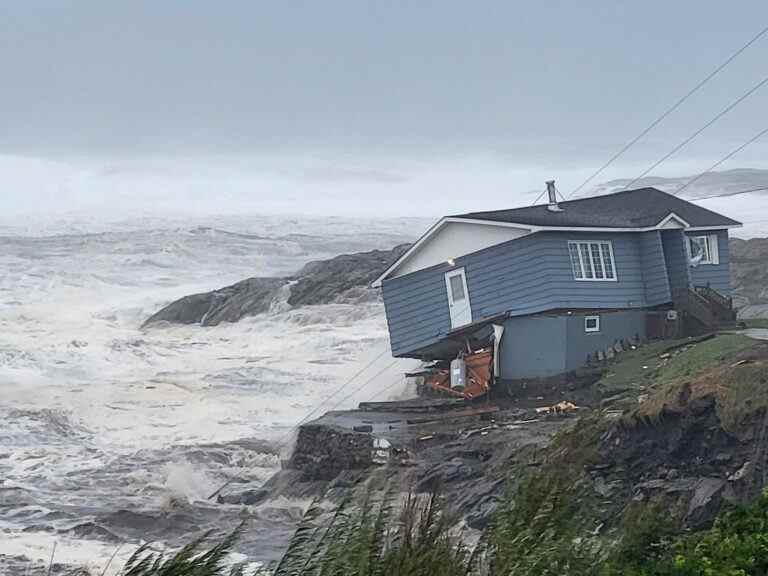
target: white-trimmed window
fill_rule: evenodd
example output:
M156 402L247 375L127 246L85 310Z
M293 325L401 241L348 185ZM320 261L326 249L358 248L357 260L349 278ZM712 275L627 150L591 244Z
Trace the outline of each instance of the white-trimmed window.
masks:
M719 264L718 236L715 234L710 235L694 236L688 236L688 248L690 261L700 264Z
M611 241L569 241L568 246L574 279L581 281L616 281L616 270Z
M599 332L600 330L600 317L601 316L597 315L584 316L584 326L585 332L590 333Z

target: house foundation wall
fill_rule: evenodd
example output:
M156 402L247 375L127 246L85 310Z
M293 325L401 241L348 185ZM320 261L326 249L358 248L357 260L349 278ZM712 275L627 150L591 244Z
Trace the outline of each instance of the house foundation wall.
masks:
M508 318L504 323L505 329L499 352L500 370L499 378L506 380L552 376L577 369L587 364L588 358L595 358L599 351L604 351L621 340L646 339L646 310L624 310L607 312L573 312L569 314L528 316ZM600 329L595 332L585 332L585 316L599 316Z

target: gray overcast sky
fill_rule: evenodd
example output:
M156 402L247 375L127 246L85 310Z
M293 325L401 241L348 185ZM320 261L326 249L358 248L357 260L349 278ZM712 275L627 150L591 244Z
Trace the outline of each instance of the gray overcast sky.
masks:
M43 153L216 153L320 147L397 151L411 148L520 151L542 155L580 154L621 144L768 22L767 2L636 1L530 2L377 2L131 1L4 1L0 10L0 66L3 76L0 105L4 117L0 147L5 152ZM669 126L682 129L709 116L767 73L768 38L764 38L682 111ZM753 128L768 99L766 89L707 135L708 141L741 136ZM669 130L659 130L653 138L665 139Z
M0 208L46 205L44 198L103 198L116 173L125 191L140 185L149 199L155 187L181 186L177 174L189 175L189 188L217 189L238 170L241 176L231 197L283 189L271 185L290 173L297 199L311 182L320 183L315 195L339 191L345 181L351 196L370 198L398 190L404 198L441 193L459 201L413 207L414 212L472 209L511 204L502 191L528 192L552 176L566 189L572 187L768 23L768 2L761 0L722 2L690 0L527 2L496 0L481 2L380 2L320 0L314 2L110 1L7 0L0 4L0 157L1 186L17 193L0 200ZM636 174L768 73L768 35L753 46L596 181ZM694 174L765 127L768 91L766 86L653 173L663 175ZM759 142L722 167L768 166L768 145ZM200 163L177 164L135 163L137 158L217 157L217 164L200 177ZM34 164L29 157L71 164ZM126 173L141 174L129 183ZM496 191L478 198L478 190ZM408 208L388 206L398 213Z

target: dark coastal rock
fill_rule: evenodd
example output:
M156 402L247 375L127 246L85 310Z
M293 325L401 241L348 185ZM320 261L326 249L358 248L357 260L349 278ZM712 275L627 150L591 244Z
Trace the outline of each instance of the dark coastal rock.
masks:
M169 304L150 317L143 325L148 326L165 322L175 324L199 324L205 326L214 326L222 322L235 322L246 316L251 316L269 311L282 289L289 290L286 301L289 306L295 307L344 301L365 292L369 284L408 249L409 245L401 245L387 251L377 250L353 254L341 255L328 260L309 262L296 275L287 278L259 277L250 278L229 286L209 292L186 296Z
M356 432L342 427L324 424L305 424L299 430L295 448L287 467L302 472L303 480L331 480L339 475L342 471L367 468L373 464L373 438L369 433Z
M292 280L297 281L292 285L288 303L292 306L297 306L330 303L354 288L366 288L373 281L411 246L404 244L387 251L378 250L338 256L329 260L309 262Z
M279 278L249 278L233 285L210 292L186 296L173 302L156 313L147 320L145 325L163 322L182 324L200 324L206 326L213 326L223 322L235 322L244 316L258 314L268 311L279 289L287 283L287 279Z
M217 503L241 505L256 505L266 500L269 496L269 491L262 488L260 489L249 489L241 492L219 495L217 498Z

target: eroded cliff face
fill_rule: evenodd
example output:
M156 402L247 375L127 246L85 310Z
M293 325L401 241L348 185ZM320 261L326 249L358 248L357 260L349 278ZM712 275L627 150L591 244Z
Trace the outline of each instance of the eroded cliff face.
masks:
M147 319L144 325L149 326L160 323L214 325L224 322L235 322L244 317L264 313L274 309L341 302L356 302L378 298L377 292L368 289L369 284L408 249L409 245L405 244L389 250L378 250L338 256L329 260L310 262L294 275L289 277L254 277L214 291L186 296L169 304Z
M641 517L664 523L664 529L677 532L707 528L726 503L747 503L759 495L768 481L768 344L739 335L723 335L706 339L651 343L622 354L596 374L572 375L556 386L547 381L528 383L515 398L495 397L467 407L417 415L399 412L350 411L330 413L303 427L294 453L286 468L256 492L243 487L228 491L220 500L229 503L261 503L280 497L317 498L329 512L316 522L329 522L336 505L370 492L427 493L438 489L461 525L477 535L485 531L508 533L510 542L539 542L541 534L551 534L545 546L515 549L514 555L545 555L550 544L566 549L576 540L596 550L611 550ZM579 407L564 413L541 408L564 399ZM376 462L377 439L386 438L389 456L385 463Z

